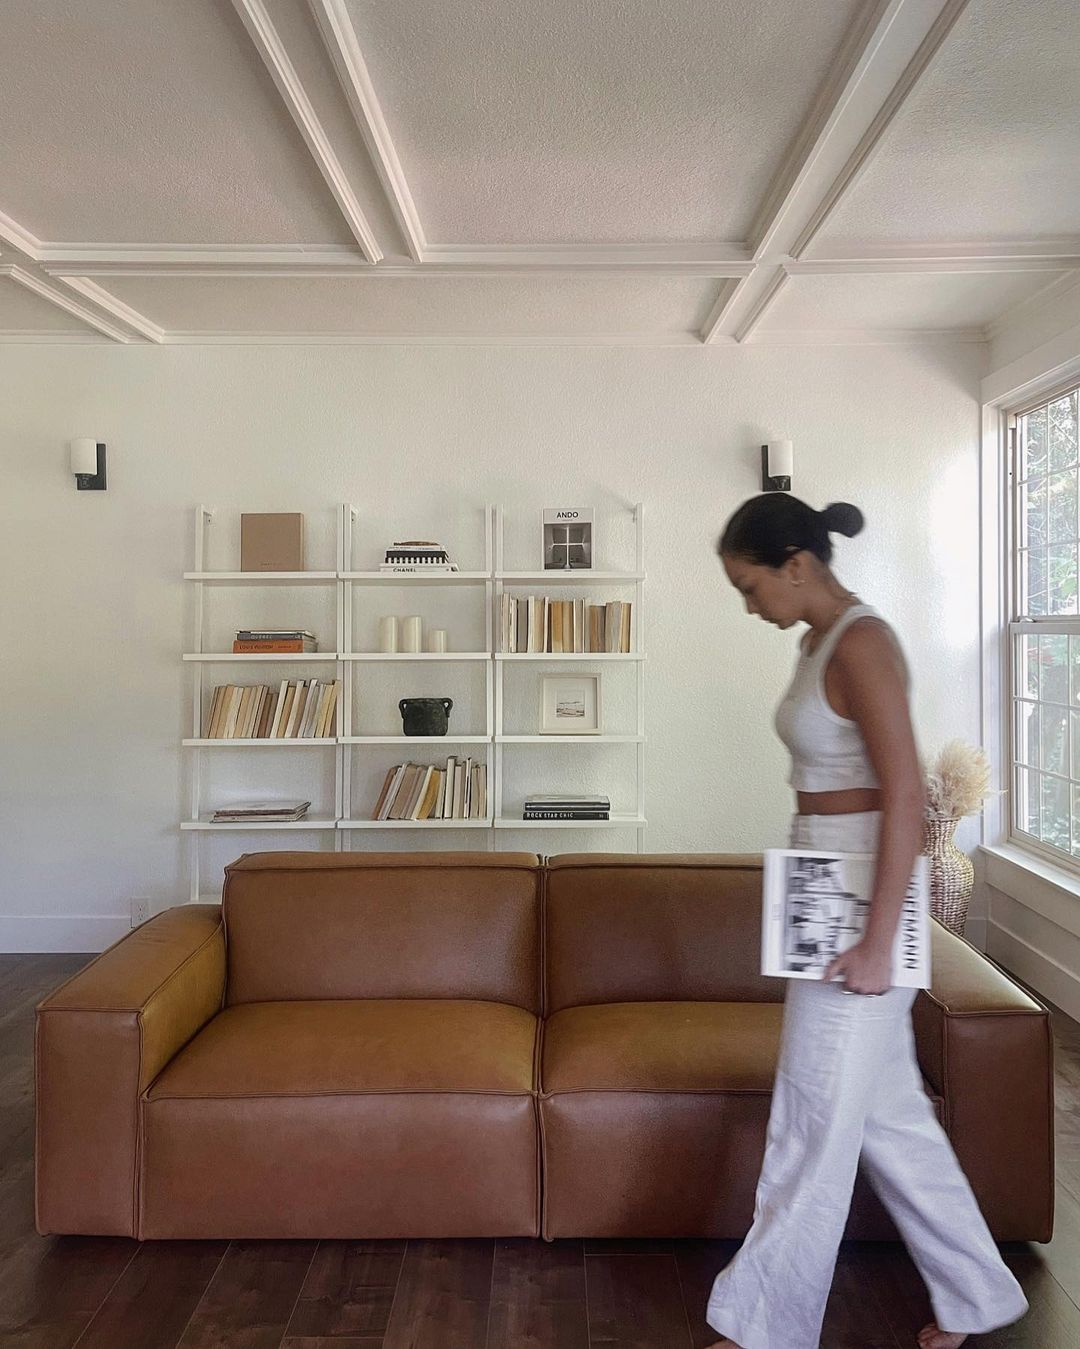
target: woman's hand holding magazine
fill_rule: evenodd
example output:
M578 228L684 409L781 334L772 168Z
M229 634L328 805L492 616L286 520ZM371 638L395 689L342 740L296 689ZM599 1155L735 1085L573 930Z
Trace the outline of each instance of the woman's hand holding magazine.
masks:
M862 940L841 953L830 964L822 977L826 982L843 975L846 992L875 996L884 993L891 987L892 965L892 947L878 948Z

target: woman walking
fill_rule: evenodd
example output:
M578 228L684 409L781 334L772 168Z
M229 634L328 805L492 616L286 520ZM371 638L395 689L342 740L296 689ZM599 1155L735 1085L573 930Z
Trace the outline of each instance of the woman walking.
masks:
M729 520L717 547L729 580L744 597L747 611L782 629L807 623L793 680L775 715L775 728L792 755L789 782L798 797L789 846L876 854L875 881L863 938L834 961L821 980L788 980L779 1059L752 1227L736 1257L714 1280L706 1313L707 1324L724 1336L713 1349L817 1349L827 1299L859 1162L897 1227L930 1293L935 1320L918 1334L920 1349L956 1349L969 1336L1013 1322L1027 1310L1026 1298L1002 1260L924 1088L916 1059L910 1011L917 990L890 986L891 950L905 891L923 842L924 786L909 713L909 680L903 653L888 624L877 611L842 586L831 569L831 533L858 534L864 521L856 507L838 502L819 512L785 492L750 498Z

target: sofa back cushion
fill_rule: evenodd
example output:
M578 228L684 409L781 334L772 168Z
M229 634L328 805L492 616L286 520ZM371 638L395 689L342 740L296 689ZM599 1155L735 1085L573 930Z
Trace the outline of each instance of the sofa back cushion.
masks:
M548 858L545 930L546 1014L571 1006L616 1002L705 1000L778 1002L783 1000L785 981L760 975L762 861L760 856L693 854L568 854Z
M227 867L223 899L228 961L226 1002L369 998L453 998L501 1002L540 1012L540 868L536 855L513 853L358 853L270 852L246 855Z

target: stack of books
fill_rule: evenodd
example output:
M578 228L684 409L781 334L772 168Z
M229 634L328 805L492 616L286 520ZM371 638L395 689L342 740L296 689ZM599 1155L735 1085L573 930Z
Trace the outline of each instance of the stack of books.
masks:
M252 823L295 822L304 818L310 806L310 801L277 801L273 802L254 802L240 803L214 810L211 821L215 823L229 822L238 823L243 822Z
M397 764L388 772L371 818L375 820L422 820L487 818L487 763L475 763L471 758L459 759L452 756L447 759L445 768L409 763Z
M340 680L322 684L316 679L293 682L284 679L276 691L269 685L225 685L215 687L203 734L206 739L318 739L334 737Z
M258 630L238 630L233 645L233 653L264 653L277 654L310 653L318 650L317 640L313 634L305 630L279 630L262 629Z
M459 569L450 560L447 551L435 542L417 540L394 542L385 552L384 561L380 566L380 571L387 573L452 573Z
M610 820L610 800L605 796L557 795L533 795L526 799L522 819L527 820Z
M630 653L632 603L618 601L596 604L587 599L568 600L539 596L515 597L505 593L501 596L499 648L503 653L552 653L556 654L589 653Z

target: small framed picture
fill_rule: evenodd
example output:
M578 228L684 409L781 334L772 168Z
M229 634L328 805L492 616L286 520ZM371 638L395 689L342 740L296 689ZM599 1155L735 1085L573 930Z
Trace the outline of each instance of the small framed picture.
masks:
M556 735L599 735L602 728L602 698L600 674L547 675L542 678L540 716L540 733Z

